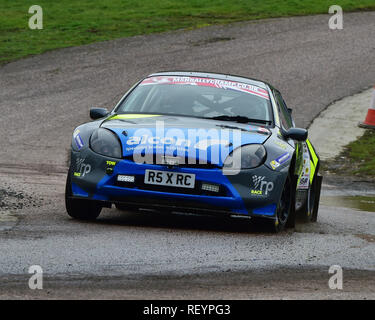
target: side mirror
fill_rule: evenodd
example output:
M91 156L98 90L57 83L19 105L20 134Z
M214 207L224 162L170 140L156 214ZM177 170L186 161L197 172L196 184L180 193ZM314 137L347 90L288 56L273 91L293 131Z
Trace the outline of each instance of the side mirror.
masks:
M90 118L94 120L102 118L108 115L109 113L109 111L107 109L103 108L91 108L90 111Z
M292 115L292 111L294 111L290 108L287 108L289 114Z
M289 138L298 141L304 141L306 140L308 136L308 132L306 129L300 128L290 128L289 130L285 131L284 130L283 136L287 139Z

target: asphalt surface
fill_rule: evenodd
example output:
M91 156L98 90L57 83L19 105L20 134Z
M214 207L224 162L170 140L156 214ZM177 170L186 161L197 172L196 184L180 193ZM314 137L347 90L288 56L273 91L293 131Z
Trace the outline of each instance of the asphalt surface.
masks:
M205 28L198 30L137 37L60 50L8 64L0 68L0 133L1 137L0 162L0 298L289 298L375 298L375 258L374 241L375 213L322 206L318 222L310 225L298 224L295 231L272 235L238 221L224 221L220 219L105 210L97 222L84 223L71 220L66 214L63 199L68 151L73 127L88 120L89 107L112 107L135 81L152 72L170 69L215 71L254 77L268 81L281 90L299 125L306 127L327 105L340 98L373 86L375 70L375 12L344 14L344 30L328 30L328 15L280 19ZM28 268L32 265L41 265L45 274L44 290L32 291L27 288ZM328 267L334 264L344 267L344 290L328 289ZM325 184L324 194L340 188Z

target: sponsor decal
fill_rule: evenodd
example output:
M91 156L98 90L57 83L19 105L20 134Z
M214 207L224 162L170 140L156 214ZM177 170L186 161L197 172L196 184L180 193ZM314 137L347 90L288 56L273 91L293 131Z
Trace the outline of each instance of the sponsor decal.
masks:
M269 134L270 132L267 128L263 127L258 127L258 132L262 133Z
M284 163L290 158L290 154L288 153L286 153L282 155L276 159L276 163L277 161L280 165Z
M309 176L302 176L300 179L300 181L298 187L300 189L308 189L309 185Z
M285 163L289 158L290 160L290 155L289 153L285 153L276 159L270 162L270 166L275 170L277 168L281 165Z
M205 140L201 140L194 145L194 148L202 150L206 150L209 147L215 145L222 145L228 147L230 143L229 142L228 140L216 139L203 139Z
M275 161L277 160L272 160L270 163L270 165L274 171L276 169L281 165L277 162Z
M161 162L163 163L160 163L166 165L171 166L178 166L180 164L180 160L179 158L168 156L162 156L162 160ZM183 161L181 161L181 162L185 162Z
M73 136L74 139L77 147L79 151L82 147L83 149L84 144L82 139L80 135L80 131L78 129L74 131Z
M285 150L286 150L287 146L286 144L276 140L275 143L276 145Z
M260 126L259 127L255 126L248 126L250 127L250 131L253 132L269 135L270 133L270 132L267 128Z
M91 165L89 164L83 163L85 162L85 158L77 158L76 161L76 171L74 172L74 176L83 178L83 177L91 172Z
M108 161L107 159L106 164L106 174L110 175L113 174L114 170L113 167L118 163L114 161Z
M310 160L308 150L306 143L303 143L303 166L301 175L297 184L297 189L307 189L309 188L310 174Z
M154 117L159 117L162 115L144 114L117 114L119 115L115 115L109 118L108 120L113 120L120 119L118 120L124 119L122 120L131 119L147 118Z
M309 153L308 148L306 143L301 144L303 145L303 158L305 159L309 159Z
M141 86L148 85L163 84L186 85L193 85L211 87L234 90L243 92L261 97L265 99L270 100L267 90L261 88L256 86L239 82L218 79L208 78L195 77L183 76L185 77L177 76L161 76L159 77L151 77L144 80L140 83Z
M143 135L141 136L133 136L129 137L126 143L128 145L143 145L147 144L154 145L159 144L166 145L170 145L172 144L178 146L184 146L188 147L191 145L191 141L187 139L183 139L171 137L161 137L163 138L156 136Z
M253 175L252 177L253 183L253 187L251 190L251 194L254 195L265 195L267 196L274 188L274 183L272 182L265 181L265 176L261 176Z
M187 148L192 144L191 140L187 139L170 137L162 137L155 136L143 135L141 136L133 136L128 139L126 143L128 145L172 145L178 147L183 147ZM205 150L214 145L218 145L229 146L229 141L224 139L203 139L196 143L192 146L196 149Z

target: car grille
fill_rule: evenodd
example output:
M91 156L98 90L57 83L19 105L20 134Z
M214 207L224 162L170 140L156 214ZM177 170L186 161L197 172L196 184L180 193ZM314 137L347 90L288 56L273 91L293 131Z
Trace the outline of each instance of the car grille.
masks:
M186 168L208 169L216 169L221 168L220 166L216 164L206 163L189 163L189 162L189 158L186 157L183 162L180 158L179 164L169 165L160 163L160 159L156 159L156 155L154 155L153 158L152 164L156 164L156 165L173 167ZM126 156L128 157L124 157L124 159L133 162L133 156ZM197 161L194 158L195 162ZM194 161L190 161L191 162L193 162Z

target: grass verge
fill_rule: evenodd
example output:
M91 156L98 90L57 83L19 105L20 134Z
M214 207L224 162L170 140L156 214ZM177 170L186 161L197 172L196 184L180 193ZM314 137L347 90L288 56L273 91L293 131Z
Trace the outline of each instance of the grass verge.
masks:
M350 162L352 164L353 172L354 174L367 175L375 177L375 130L366 130L365 134L358 140L349 144L347 147L347 151Z
M375 180L375 130L366 130L362 137L346 146L344 151L335 159L323 164L323 170L328 173L332 173L361 178L365 180Z
M94 0L61 0L57 1L45 0L32 1L28 0L0 0L0 64L31 55L43 53L48 50L65 47L82 45L95 42L136 35L154 33L185 28L197 28L214 24L223 24L233 22L266 18L328 13L328 8L333 4L331 0L316 0L312 1L298 0L239 0L235 1L221 0L108 0L104 1ZM337 0L334 4L341 5L344 11L369 10L375 10L375 0ZM43 8L43 30L29 30L28 25L29 18L33 15L28 13L29 7L36 4Z

